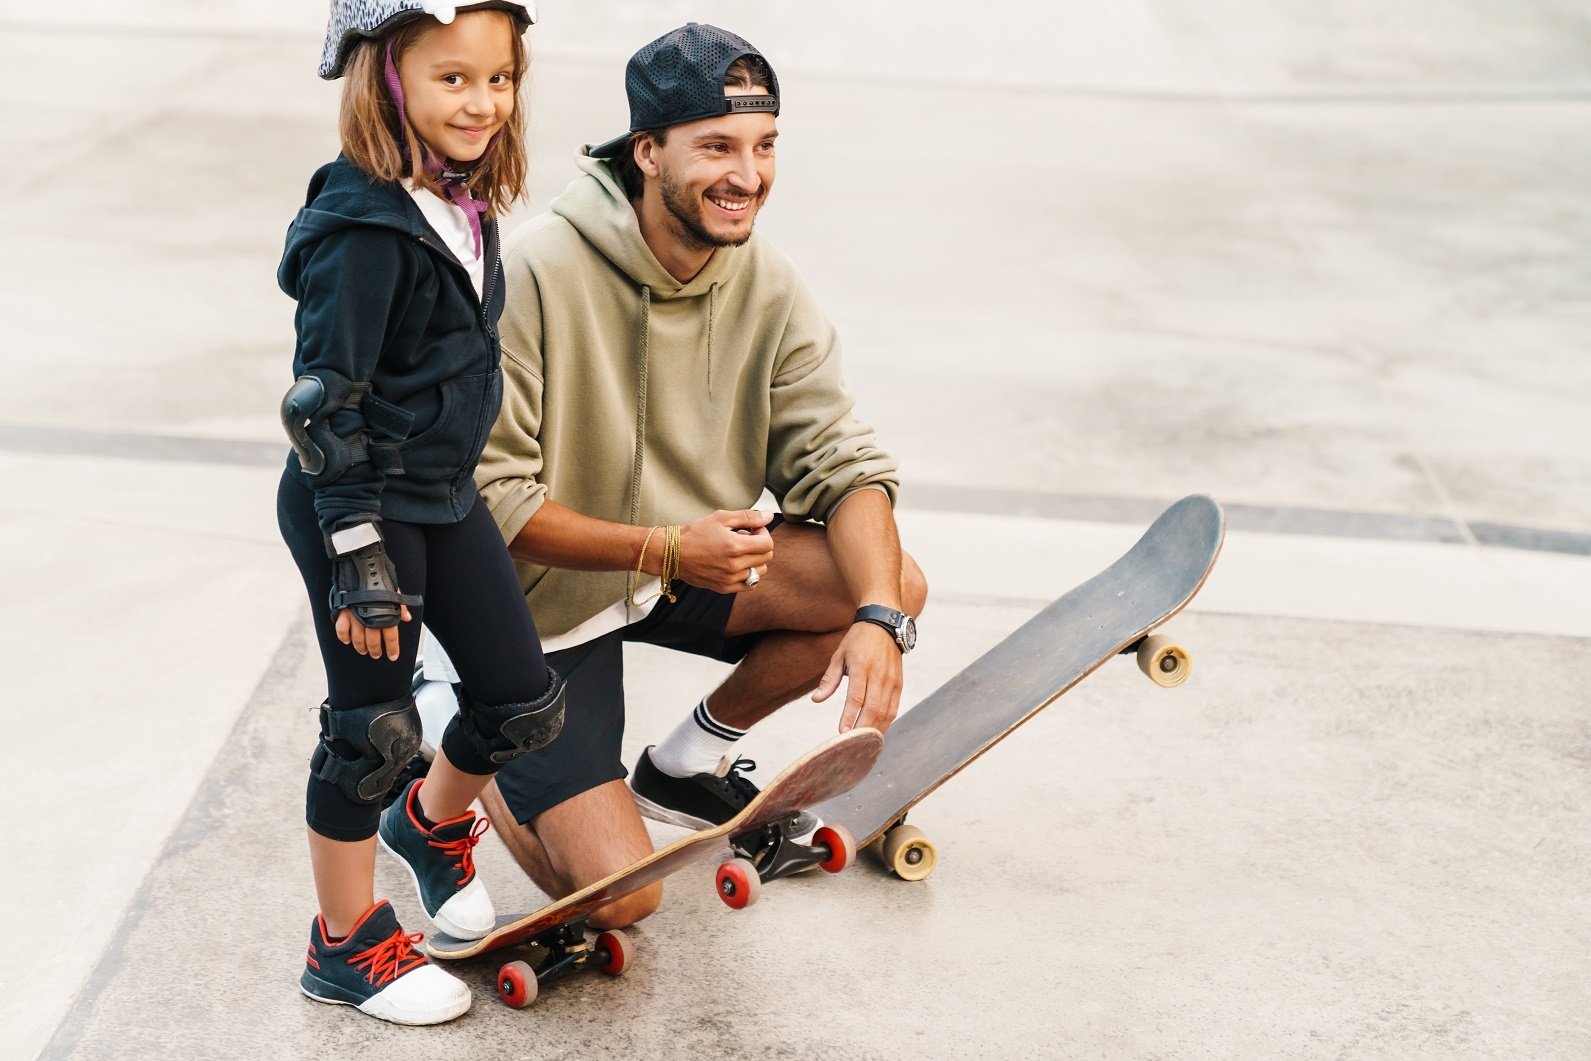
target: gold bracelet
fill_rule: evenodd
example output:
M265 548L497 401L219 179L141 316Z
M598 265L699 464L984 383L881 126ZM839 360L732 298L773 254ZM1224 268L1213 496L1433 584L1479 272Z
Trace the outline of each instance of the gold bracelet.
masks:
M648 531L643 541L638 557L635 573L627 593L627 605L633 607L637 605L634 595L635 586L639 584L642 577L645 553L654 534L661 528L653 525Z
M680 568L680 549L681 529L680 525L668 525L665 529L664 557L659 580L660 594L672 604L677 602L677 596L672 590L672 583L678 576Z

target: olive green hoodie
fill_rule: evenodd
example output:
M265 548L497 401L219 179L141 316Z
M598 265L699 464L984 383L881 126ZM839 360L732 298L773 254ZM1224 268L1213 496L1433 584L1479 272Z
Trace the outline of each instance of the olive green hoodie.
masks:
M607 164L581 155L579 176L543 215L519 229L504 257L508 303L501 322L505 392L503 406L477 470L477 482L506 540L511 542L548 497L590 517L643 526L688 522L715 510L749 508L767 487L789 520L825 520L848 494L863 488L881 489L895 502L898 464L852 412L854 401L842 377L838 338L788 258L756 236L741 247L719 247L699 274L683 286L664 269L644 242L634 210ZM579 571L515 564L541 634L556 637L624 598L629 574Z

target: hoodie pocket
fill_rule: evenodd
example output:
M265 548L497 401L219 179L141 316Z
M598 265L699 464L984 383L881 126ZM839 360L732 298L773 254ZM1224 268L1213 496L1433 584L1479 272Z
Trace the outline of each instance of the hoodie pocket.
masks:
M430 425L401 446L400 451L407 475L412 479L450 481L474 461L477 436L484 406L495 372L450 378L439 385L440 407L436 417Z

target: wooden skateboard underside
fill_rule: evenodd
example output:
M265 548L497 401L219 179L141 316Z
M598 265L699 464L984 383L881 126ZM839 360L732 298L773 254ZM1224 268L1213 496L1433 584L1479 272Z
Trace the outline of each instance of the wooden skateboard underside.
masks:
M1218 503L1200 494L1180 500L1165 511L1126 554L1100 574L1065 594L933 693L900 716L888 732L884 750L871 774L850 790L809 808L818 818L847 825L860 847L875 841L917 803L1069 688L1181 610L1202 586L1218 556L1224 536L1224 515Z
M530 914L499 916L496 929L480 940L462 941L437 932L426 939L425 950L438 959L463 959L538 937L558 927L587 919L596 909L663 879L682 868L722 850L729 837L779 821L826 799L831 799L864 778L879 757L884 738L874 729L855 729L839 736L794 761L731 821L692 834L656 851L633 865Z

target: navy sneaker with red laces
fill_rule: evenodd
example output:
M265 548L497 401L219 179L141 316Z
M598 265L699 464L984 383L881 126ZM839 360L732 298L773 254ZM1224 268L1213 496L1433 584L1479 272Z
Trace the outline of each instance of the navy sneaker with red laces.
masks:
M458 979L436 967L415 947L422 935L404 933L391 906L383 899L369 909L346 937L334 942L328 939L324 917L317 915L312 923L305 969L299 983L304 994L319 1002L352 1006L369 1015L398 1024L427 1025L449 1021L468 1010L471 1000L469 989Z
M424 779L417 779L382 813L378 833L382 846L406 866L415 884L421 904L439 930L458 940L481 939L496 925L493 904L477 874L472 852L490 823L469 812L426 828L419 816L418 794Z

